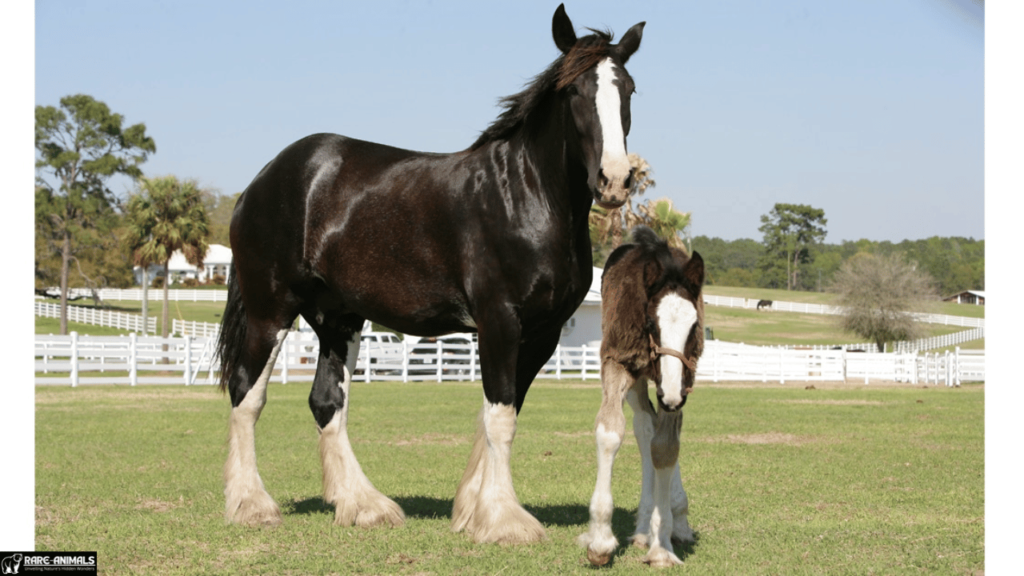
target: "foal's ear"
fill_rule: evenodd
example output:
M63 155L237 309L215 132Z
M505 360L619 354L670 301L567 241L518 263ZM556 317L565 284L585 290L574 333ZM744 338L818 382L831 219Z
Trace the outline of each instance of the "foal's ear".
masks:
M555 44L563 54L567 54L575 44L577 40L573 25L564 8L564 4L560 4L555 12L552 23L552 31Z
M703 285L705 278L705 268L703 259L698 252L694 251L690 259L684 267L684 277L698 292Z
M631 56L639 47L642 37L642 32L646 22L640 22L629 29L618 44L620 58L624 65Z

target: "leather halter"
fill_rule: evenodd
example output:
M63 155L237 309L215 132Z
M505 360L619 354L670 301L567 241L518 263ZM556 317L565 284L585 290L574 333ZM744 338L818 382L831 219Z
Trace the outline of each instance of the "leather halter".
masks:
M696 375L696 360L686 357L683 353L676 350L659 346L654 339L653 333L649 333L650 344L651 348L651 357L652 361L656 361L660 355L668 355L677 358Z

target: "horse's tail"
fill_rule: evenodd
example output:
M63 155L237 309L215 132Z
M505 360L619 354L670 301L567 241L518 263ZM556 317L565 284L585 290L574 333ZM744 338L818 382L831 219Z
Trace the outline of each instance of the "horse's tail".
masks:
M228 298L223 315L221 328L217 345L217 354L220 358L221 370L220 390L226 391L231 376L239 366L246 341L247 322L234 263L229 265L228 290Z

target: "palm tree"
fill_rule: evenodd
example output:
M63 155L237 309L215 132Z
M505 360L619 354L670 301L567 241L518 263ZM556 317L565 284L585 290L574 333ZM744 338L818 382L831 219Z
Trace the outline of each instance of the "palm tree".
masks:
M141 192L129 198L126 209L127 217L127 227L124 242L132 251L135 263L145 268L154 263L163 263L165 274L162 319L162 335L165 339L169 333L169 260L174 252L180 250L190 264L201 267L208 248L209 220L201 198L203 194L194 180L179 181L174 175L160 178L142 178L141 183Z
M653 201L649 200L642 205L638 206L642 223L648 226L661 237L666 239L670 245L689 252L682 238L681 234L690 223L691 214L682 212L676 210L671 200L667 198L663 198Z

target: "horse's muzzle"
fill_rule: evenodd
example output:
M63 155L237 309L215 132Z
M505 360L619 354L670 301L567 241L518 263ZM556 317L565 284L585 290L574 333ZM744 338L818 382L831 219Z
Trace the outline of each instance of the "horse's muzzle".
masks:
M632 190L634 169L630 168L624 175L609 177L602 168L598 172L598 185L594 193L595 202L602 208L607 209L614 209L620 207L626 203Z

